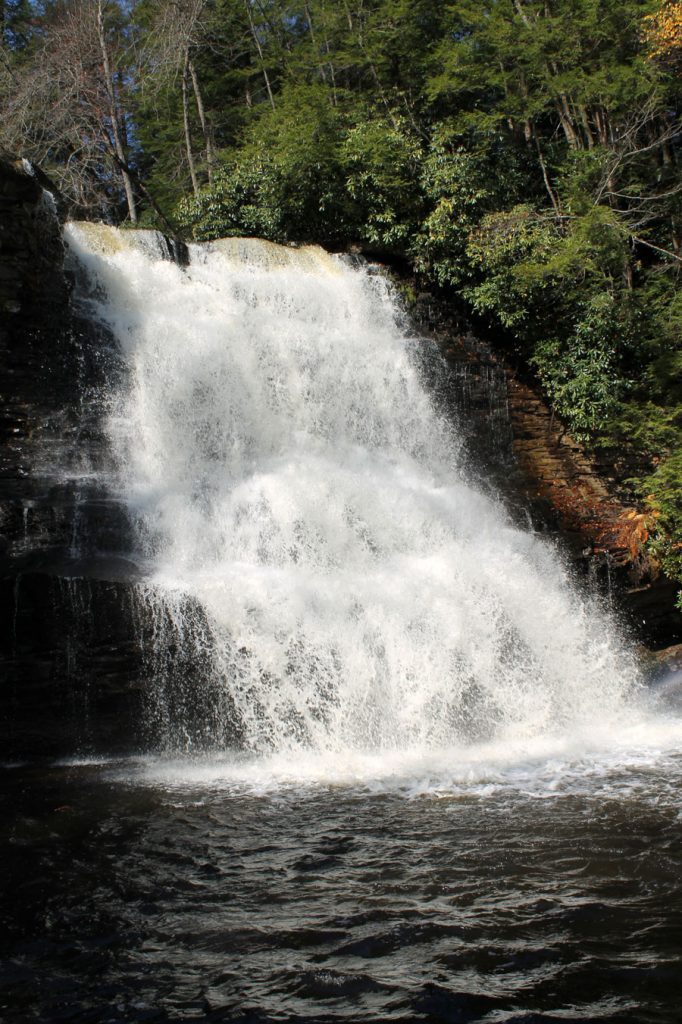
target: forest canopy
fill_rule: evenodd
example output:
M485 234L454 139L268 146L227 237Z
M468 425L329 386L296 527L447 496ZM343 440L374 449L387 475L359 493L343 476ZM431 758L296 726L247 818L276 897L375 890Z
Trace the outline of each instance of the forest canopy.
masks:
M668 573L682 578L682 304L679 282L682 262L682 191L679 118L682 83L682 2L676 0L200 0L0 0L1 147L37 161L60 188L74 216L153 226L197 239L244 234L285 242L315 241L336 249L358 244L365 252L406 262L430 284L457 296L535 376L574 436L626 465L631 487L648 509L652 549Z

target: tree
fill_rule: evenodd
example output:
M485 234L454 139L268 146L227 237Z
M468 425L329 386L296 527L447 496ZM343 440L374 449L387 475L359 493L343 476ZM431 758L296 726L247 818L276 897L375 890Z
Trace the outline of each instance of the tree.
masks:
M22 153L43 165L77 210L111 217L122 199L132 224L137 222L137 209L130 165L130 122L127 104L127 52L121 11L117 4L106 0L74 0L55 4L42 21L27 58L14 67L11 94L6 97L6 113L0 128L0 142L9 150Z
M29 44L32 34L35 15L28 0L0 0L0 44L5 50L15 54L25 50Z
M194 152L190 110L190 91L193 96L202 136L208 182L212 183L214 164L214 144L196 64L196 57L208 43L210 28L210 13L206 0L173 0L169 3L153 0L144 5L145 37L138 58L137 74L140 91L146 93L147 101L157 99L166 90L179 84L182 102L182 125L187 164L194 193L198 194L199 182Z
M678 0L664 0L657 10L644 19L644 39L651 57L678 63L682 58L682 2Z

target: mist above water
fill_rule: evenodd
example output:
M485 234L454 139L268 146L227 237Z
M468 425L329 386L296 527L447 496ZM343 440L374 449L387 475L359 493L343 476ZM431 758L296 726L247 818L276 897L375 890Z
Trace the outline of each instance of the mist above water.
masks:
M236 749L263 758L308 757L308 763L344 764L412 763L456 750L456 763L478 764L485 750L496 760L573 745L600 745L633 725L638 674L609 617L575 590L555 552L540 539L513 526L502 507L471 484L453 426L438 413L421 376L417 341L407 333L385 278L313 248L295 250L252 240L230 240L191 248L188 268L170 261L153 234L74 225L67 229L68 244L88 272L87 301L118 339L126 370L108 397L108 435L117 466L117 481L136 527L138 554L148 576L142 594L156 627L149 672L150 722L162 749Z

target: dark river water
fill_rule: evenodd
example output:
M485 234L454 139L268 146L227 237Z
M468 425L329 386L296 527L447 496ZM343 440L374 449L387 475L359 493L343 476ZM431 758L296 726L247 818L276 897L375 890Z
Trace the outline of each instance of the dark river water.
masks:
M0 1014L6 1022L223 1021L292 1021L575 1022L676 1022L682 1020L682 823L678 789L682 760L673 754L652 758L649 752L626 763L612 759L575 764L545 762L536 768L444 785L424 770L419 785L394 780L333 784L328 780L236 782L218 764L144 761L5 766L4 770L2 959Z

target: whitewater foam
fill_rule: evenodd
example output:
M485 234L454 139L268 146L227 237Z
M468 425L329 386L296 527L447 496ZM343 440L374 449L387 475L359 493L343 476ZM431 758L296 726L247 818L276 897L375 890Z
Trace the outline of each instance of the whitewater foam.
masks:
M311 247L302 251L244 239L190 247L190 266L178 267L163 246L131 238L118 245L74 224L67 229L68 244L89 273L88 301L117 337L127 368L125 381L111 392L108 430L121 490L137 528L139 555L149 574L142 590L156 636L149 668L150 723L162 748L179 751L238 747L257 759L229 763L231 773L280 762L315 777L365 777L416 770L416 759L432 756L450 775L494 748L523 759L536 746L546 758L566 744L601 745L641 718L638 669L609 615L576 591L556 553L540 539L513 526L500 505L477 490L466 476L457 435L435 408L419 370L418 341L402 330L400 313L384 278Z

